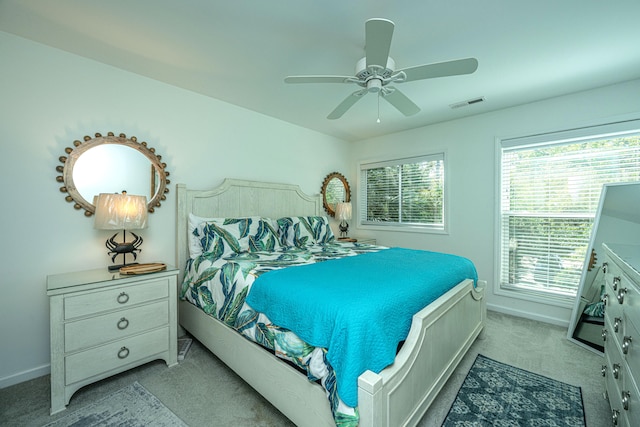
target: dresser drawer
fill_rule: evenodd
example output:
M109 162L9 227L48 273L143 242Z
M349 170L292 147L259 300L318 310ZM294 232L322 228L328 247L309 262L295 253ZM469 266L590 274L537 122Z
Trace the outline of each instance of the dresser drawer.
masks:
M629 374L621 360L621 356L617 353L613 344L608 339L605 343L605 353L607 365L605 377L605 384L610 407L613 415L615 412L618 420L616 426L628 426L627 416L626 412L623 408L622 399L622 392L624 385L623 383Z
M84 348L88 348L162 326L168 324L169 308L168 299L128 309L113 312L93 317L66 323L65 328L65 352L69 353Z
M640 372L640 333L635 322L625 318L625 329L623 341L620 343L623 347L626 346L628 352L622 357L624 357L629 367L630 371L636 373Z
M169 326L142 334L127 338L67 356L65 360L66 369L65 381L67 385L78 381L131 364L143 359L168 350L169 346Z
M628 393L626 396L627 401L628 409L624 410L624 403L623 406L623 411L625 414L629 424L629 426L640 426L640 396L638 393L638 389L635 384L630 373L627 376L626 381L624 387L624 393Z
M64 301L64 316L65 320L72 319L78 317L90 315L106 311L128 307L161 298L167 298L169 294L169 280L165 278L161 279L151 280L125 286L102 289L98 291L87 292L72 296L66 297Z
M605 375L607 386L607 391L610 396L620 396L620 391L622 390L625 377L627 373L623 359L617 348L616 344L613 340L607 339L604 343L607 369Z

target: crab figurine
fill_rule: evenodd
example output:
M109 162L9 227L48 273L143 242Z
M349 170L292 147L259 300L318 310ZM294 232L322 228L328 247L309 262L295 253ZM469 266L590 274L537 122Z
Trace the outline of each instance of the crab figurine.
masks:
M142 251L139 248L143 242L143 239L135 234L136 233L131 232L135 239L131 242L123 242L119 243L115 241L115 237L116 237L118 233L114 234L111 238L106 241L105 245L109 250L108 255L112 255L112 262L115 262L115 259L118 255L123 254L123 260L127 253L131 253L135 261L137 254Z

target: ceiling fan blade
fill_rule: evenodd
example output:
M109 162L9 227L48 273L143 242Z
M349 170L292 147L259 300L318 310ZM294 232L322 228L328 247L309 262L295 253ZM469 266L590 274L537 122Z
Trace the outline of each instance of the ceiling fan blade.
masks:
M350 76L340 76L318 75L310 75L308 76L289 76L284 79L285 83L348 83L351 81L349 80L354 78Z
M405 82L410 81L433 78L469 74L475 72L478 66L478 61L474 58L463 59L443 62L423 65L406 68L398 71L404 72L406 76Z
M394 29L394 23L390 20L378 18L366 20L365 27L365 32L366 40L365 44L366 58L366 67L374 65L381 66L383 69L386 68L388 58Z
M406 116L410 116L415 114L419 112L421 109L406 96L396 88L392 87L387 87L380 93L383 98L397 109Z
M327 119L333 120L341 117L347 111L368 92L364 89L354 92L342 101L327 117Z

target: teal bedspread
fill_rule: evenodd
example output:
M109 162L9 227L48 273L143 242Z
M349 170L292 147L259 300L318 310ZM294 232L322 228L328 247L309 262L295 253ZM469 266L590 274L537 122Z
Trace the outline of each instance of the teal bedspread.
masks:
M466 278L478 280L474 264L466 258L440 253L399 248L392 248L386 250L272 271L263 274L255 280L246 301L254 309L264 313L276 324L293 331L302 339L313 346L327 348L327 358L336 373L338 395L348 405L357 407L357 377L368 369L377 373L394 361L398 345L408 335L413 315Z

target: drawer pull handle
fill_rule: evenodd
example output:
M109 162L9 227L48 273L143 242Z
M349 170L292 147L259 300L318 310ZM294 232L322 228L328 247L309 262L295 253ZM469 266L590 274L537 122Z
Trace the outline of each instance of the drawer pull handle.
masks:
M630 392L628 391L623 391L621 394L623 409L625 410L629 410Z
M619 411L615 409L612 412L612 421L614 426L616 426L618 425Z
M630 336L625 336L623 339L622 346L622 350L625 355L628 354L629 349L632 341L632 337Z
M617 318L614 318L614 323L613 328L614 326L614 330L616 333L620 330L619 329L620 324L621 326L622 320L620 317L615 317Z
M614 277L613 280L613 290L616 291L620 283L620 277Z
M128 356L130 352L128 348L123 346L118 352L117 355L119 359L124 359Z
M612 372L615 379L618 379L619 377L620 369L620 365L616 363L617 364L613 364L612 368Z
M603 304L606 306L608 304L609 294L604 294L602 297Z
M602 329L601 338L602 336L603 341L606 341L607 337L607 329Z
M123 330L127 328L129 324L129 323L128 319L124 318L124 317L120 319L117 324L117 328L120 330Z
M118 303L123 304L127 303L129 299L129 295L125 292L123 292L118 295L117 300Z
M607 273L608 267L608 263L606 262L605 261L602 265L602 267L603 273Z
M624 300L624 296L627 292L627 288L620 288L618 291L617 297L619 304L623 304Z
M601 365L601 374L604 378L606 376L607 366L608 365Z

